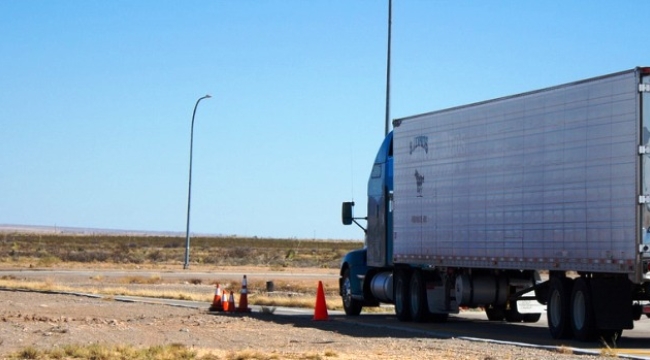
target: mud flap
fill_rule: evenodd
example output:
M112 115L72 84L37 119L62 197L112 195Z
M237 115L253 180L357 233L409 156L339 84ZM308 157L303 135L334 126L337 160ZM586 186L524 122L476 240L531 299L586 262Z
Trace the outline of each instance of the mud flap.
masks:
M592 278L590 281L592 293L592 300L598 329L633 329L633 308L631 283L626 279L616 278L612 279Z
M444 314L453 313L457 314L459 310L458 304L455 300L451 300L448 295L452 289L449 289L450 283L446 278L442 278L437 273L427 278L426 288L429 312L436 314Z

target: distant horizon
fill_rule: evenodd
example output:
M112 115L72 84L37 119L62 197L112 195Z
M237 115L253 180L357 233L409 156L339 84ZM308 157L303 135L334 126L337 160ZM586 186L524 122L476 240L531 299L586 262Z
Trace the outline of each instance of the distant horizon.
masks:
M0 233L31 233L54 234L91 235L112 235L116 236L123 235L142 236L185 237L187 233L179 231L130 230L124 229L89 228L85 227L62 226L56 225L36 225L14 224L0 224ZM278 237L258 235L249 236L247 235L225 234L189 232L191 237L236 237L249 238L272 239L320 240L360 241L355 239L309 238L287 237Z

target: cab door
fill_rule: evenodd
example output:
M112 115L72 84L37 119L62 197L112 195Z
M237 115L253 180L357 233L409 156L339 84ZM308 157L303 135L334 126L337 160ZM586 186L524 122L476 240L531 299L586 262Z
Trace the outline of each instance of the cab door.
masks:
M367 258L367 265L375 267L383 267L392 264L392 205L393 177L392 142L392 133L388 134L378 153L373 166L368 184L368 227L366 236Z

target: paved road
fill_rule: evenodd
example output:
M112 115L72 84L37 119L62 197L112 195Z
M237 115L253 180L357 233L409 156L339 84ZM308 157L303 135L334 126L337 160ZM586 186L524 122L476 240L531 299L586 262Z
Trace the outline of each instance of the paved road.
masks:
M575 353L602 354L605 345L596 342L590 343L552 339L547 328L545 316L537 323L531 324L516 324L501 322L489 322L483 312L475 311L465 311L458 315L451 315L447 323L407 323L399 322L393 314L363 314L357 317L348 317L339 311L329 311L329 320L348 323L352 325L385 328L393 337L414 336L428 336L440 338L457 338L477 341L500 342L522 346L539 347L553 349L560 347L570 349ZM635 323L636 329L625 331L613 350L620 358L650 359L650 319L645 319ZM209 304L198 302L132 297L115 297L116 300L127 301L143 301L178 306L208 309ZM285 318L293 316L313 317L313 310L309 309L283 308L276 308L272 314L283 316L282 322L291 322ZM262 308L258 306L251 306L254 315L262 313ZM274 321L274 316L266 316L262 318ZM339 301L339 299L329 299L326 301ZM345 334L345 327L339 331Z
M489 322L483 312L476 312L468 311L450 317L448 323L438 324L429 323L425 324L409 323L400 323L393 315L364 315L360 316L362 323L389 326L399 329L406 327L412 330L420 330L433 333L441 337L452 337L470 339L487 339L505 342L556 348L561 347L567 347L582 351L600 354L605 347L600 343L590 343L562 340L555 340L550 336L545 316L537 323L531 324L516 324L501 322ZM618 348L617 355L632 355L636 358L650 359L650 318L635 323L636 329L624 331L622 338L615 344Z

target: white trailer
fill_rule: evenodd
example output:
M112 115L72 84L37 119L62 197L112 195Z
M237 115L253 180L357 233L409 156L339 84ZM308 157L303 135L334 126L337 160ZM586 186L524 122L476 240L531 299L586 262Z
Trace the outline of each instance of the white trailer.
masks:
M347 314L356 315L361 307L386 302L394 302L398 319L406 321L443 320L463 306L484 308L490 321L537 321L541 313L525 313L516 303L532 299L546 305L550 331L553 337L592 340L599 336L619 336L644 314L650 313L649 246L643 242L650 225L650 102L650 68L635 69L517 95L393 120L394 131L385 139L373 166L368 188L368 226L365 249L345 255L341 270L341 291ZM353 221L351 203L344 203L343 214L345 224Z

